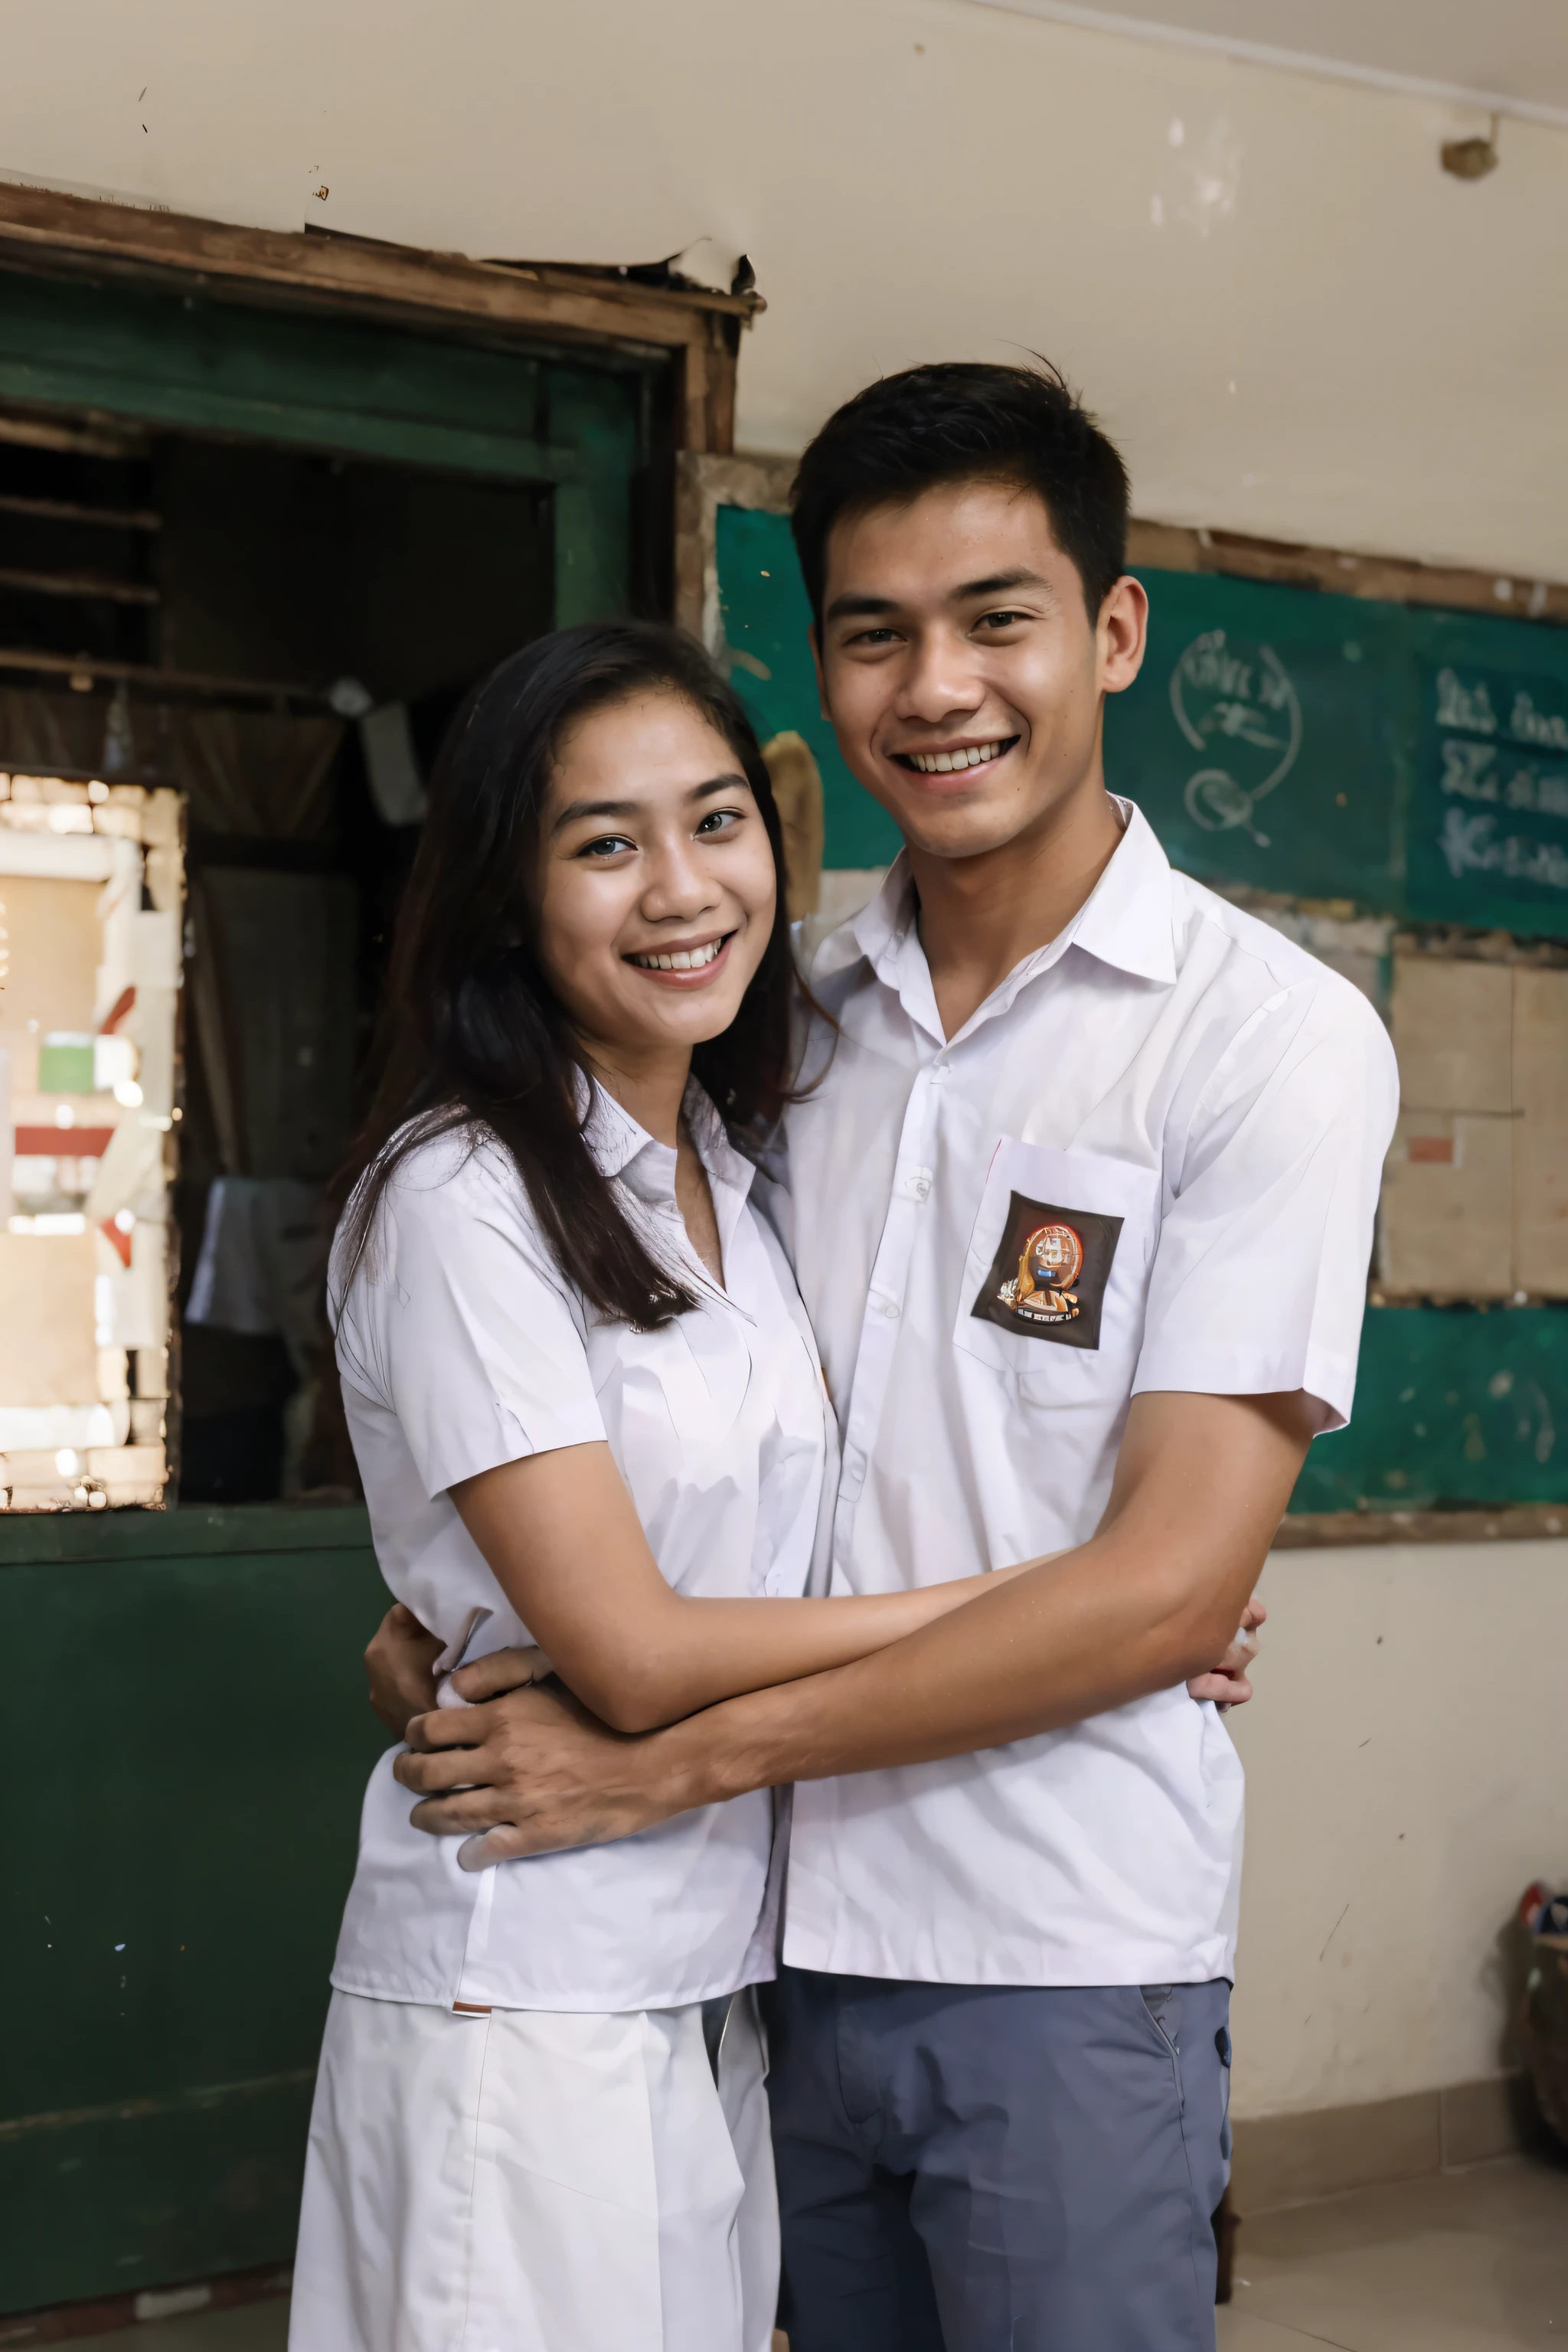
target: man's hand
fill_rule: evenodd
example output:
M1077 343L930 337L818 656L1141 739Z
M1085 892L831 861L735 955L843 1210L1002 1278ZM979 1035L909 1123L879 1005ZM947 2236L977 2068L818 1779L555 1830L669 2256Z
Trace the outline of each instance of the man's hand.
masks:
M432 1668L444 1645L438 1636L429 1633L409 1610L399 1601L390 1609L363 1654L371 1706L395 1739L403 1740L410 1719L436 1706L436 1686Z
M1300 1394L1253 1398L1152 1392L1134 1399L1105 1518L1090 1541L1004 1580L942 1622L855 1664L725 1701L649 1735L613 1734L562 1692L521 1691L416 1723L397 1775L423 1799L413 1819L435 1833L477 1832L465 1857L469 1865L626 1836L679 1812L757 1788L938 1759L1017 1741L1214 1673L1244 1683L1247 1643L1232 1642L1316 1426L1319 1408ZM1197 1668L1220 1651L1220 1667Z
M506 1694L480 1704L427 1713L408 1725L410 1753L398 1757L393 1769L403 1785L422 1797L410 1815L415 1825L435 1835L470 1832L458 1857L464 1867L475 1871L499 1861L621 1838L700 1801L666 1775L651 1775L646 1752L656 1739L610 1731L560 1685L518 1688L537 1652L500 1652L458 1673Z
M1186 1686L1194 1700L1214 1700L1222 1712L1245 1703L1254 1695L1248 1669L1258 1654L1258 1643L1253 1636L1267 1620L1267 1607L1256 1592L1246 1605L1237 1637L1215 1667L1189 1680Z
M468 1705L462 1711L437 1710L406 1727L411 1753L397 1759L394 1771L403 1785L421 1796L411 1815L413 1824L433 1835L468 1834L458 1858L465 1869L477 1870L498 1862L625 1836L655 1824L678 1810L679 1781L668 1778L661 1742L610 1731L560 1686L538 1688L538 1651L503 1648L456 1671L450 1681ZM1247 1605L1237 1638L1215 1669L1188 1682L1194 1699L1213 1698L1224 1709L1253 1696L1247 1670L1258 1650L1254 1632L1266 1622L1267 1607L1256 1593Z

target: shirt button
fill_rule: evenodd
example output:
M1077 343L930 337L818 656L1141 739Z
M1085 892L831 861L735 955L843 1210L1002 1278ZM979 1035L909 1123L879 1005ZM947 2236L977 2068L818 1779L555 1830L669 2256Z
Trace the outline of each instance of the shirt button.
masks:
M916 1201L922 1202L929 1196L933 1181L932 1171L922 1167L910 1171L905 1181L905 1192Z
M871 1301L875 1310L888 1319L897 1319L900 1312L899 1304L894 1299L884 1297L876 1297Z

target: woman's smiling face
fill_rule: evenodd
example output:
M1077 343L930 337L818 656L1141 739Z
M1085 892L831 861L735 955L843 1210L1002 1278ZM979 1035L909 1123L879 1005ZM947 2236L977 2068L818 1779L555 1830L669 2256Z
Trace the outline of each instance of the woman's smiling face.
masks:
M778 884L773 853L760 810L729 743L692 705L672 690L654 689L586 715L571 729L560 747L539 832L537 953L543 971L590 1052L616 1063L689 1050L728 1028L765 951L773 924Z

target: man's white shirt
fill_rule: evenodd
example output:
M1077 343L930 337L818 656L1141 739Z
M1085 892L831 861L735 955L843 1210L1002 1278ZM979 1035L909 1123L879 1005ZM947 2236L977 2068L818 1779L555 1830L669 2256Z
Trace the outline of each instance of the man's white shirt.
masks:
M777 1205L839 1416L842 1460L827 1574L833 1591L879 1592L941 1581L1081 1544L1101 1517L1131 1395L1142 1391L1310 1394L1329 1430L1350 1413L1379 1177L1398 1100L1394 1055L1380 1021L1359 992L1291 943L1171 868L1142 814L1123 802L1124 836L1095 891L1060 937L1024 960L950 1041L943 1037L902 857L876 900L818 950L812 988L839 1032L813 1043L824 1081L787 1114L788 1193ZM795 1799L783 1957L795 1967L918 1981L1047 1985L1198 1981L1232 1974L1242 1825L1242 1769L1217 1712L1176 1688L1073 1727L974 1755L799 1785Z

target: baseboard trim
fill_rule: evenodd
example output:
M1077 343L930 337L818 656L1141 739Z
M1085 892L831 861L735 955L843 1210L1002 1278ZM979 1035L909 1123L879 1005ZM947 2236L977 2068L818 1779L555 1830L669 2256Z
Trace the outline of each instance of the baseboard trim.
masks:
M195 2283L187 2282L0 2315L0 2347L17 2347L17 2352L40 2352L43 2347L83 2338L96 2338L150 2321L171 2319L207 2310L219 2311L289 2293L292 2281L292 2267L274 2263Z
M1509 2075L1477 2079L1382 2101L1236 2121L1231 2192L1237 2210L1244 2217L1363 2188L1470 2165L1540 2145L1543 2129L1523 2076Z

